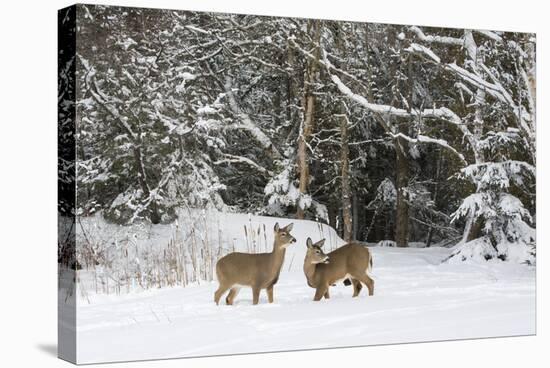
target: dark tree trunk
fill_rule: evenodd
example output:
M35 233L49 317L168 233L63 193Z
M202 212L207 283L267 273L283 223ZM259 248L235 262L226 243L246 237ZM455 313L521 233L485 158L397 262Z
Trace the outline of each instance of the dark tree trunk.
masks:
M336 204L332 203L330 203L328 207L328 212L329 224L332 228L336 229L336 221L338 213L338 207Z
M136 164L136 168L138 180L140 186L143 192L144 198L147 199L149 198L151 194L146 175L141 148L141 140L139 137L134 145L133 151L134 157ZM152 198L149 208L149 215L150 219L153 224L158 224L160 221L160 217L156 201Z
M484 222L482 218L478 217L473 220L473 222L469 229L466 239L467 242L478 238L481 236L483 226Z
M349 157L348 134L348 122L347 117L342 113L340 119L341 143L341 191L343 226L343 235L344 241L349 242L352 240L353 221L352 216L351 190L349 174Z
M306 74L304 81L304 93L303 104L304 110L303 125L298 138L298 152L297 157L299 180L299 190L300 194L306 194L308 190L309 178L309 168L307 147L307 143L313 130L315 102L315 98L313 86L317 79L318 65L320 54L319 42L320 40L320 21L316 20L311 20L309 24L309 30L313 35L313 39L316 43L314 52L315 58L312 60L308 60ZM296 219L305 219L305 210L298 204L297 208Z
M359 239L360 229L360 219L359 202L357 194L353 194L352 197L352 228L353 226L352 233L352 239L355 240Z
M409 229L409 206L407 201L406 190L408 184L409 168L409 163L408 158L405 152L406 143L403 138L397 138L395 142L396 154L396 187L397 193L396 208L395 231L395 240L398 247L408 247Z
M426 246L427 248L430 247L432 242L434 230L433 226L429 228L426 242Z
M294 90L293 77L290 71L286 78L286 95L287 99L286 108L286 118L288 122L292 122L292 109L294 97ZM292 47L289 42L287 53L287 62L291 69L294 68L294 55Z
M390 239L395 236L395 228L394 223L391 218L388 218L388 216L384 216L385 220L387 220L383 223L385 224L384 229L384 235L380 238L377 239Z
M437 208L437 204L440 186L440 178L442 162L442 154L440 149L438 149L438 155L436 165L435 179L435 184L433 194L433 202ZM433 239L434 230L434 226L430 226L428 231L426 243L426 247L430 247ZM432 215L430 215L430 220L433 224L434 219Z

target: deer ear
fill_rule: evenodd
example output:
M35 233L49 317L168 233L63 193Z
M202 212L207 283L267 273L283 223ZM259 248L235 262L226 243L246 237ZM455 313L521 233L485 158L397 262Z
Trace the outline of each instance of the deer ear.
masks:
M314 245L313 244L311 238L308 237L306 243L307 247L310 248Z
M291 223L285 227L285 230L289 232L291 231L293 227L293 223Z
M324 244L326 239L321 239L323 240L318 241L315 245L319 247L323 247Z
M274 231L277 232L278 232L280 228L278 222L277 222L274 227Z

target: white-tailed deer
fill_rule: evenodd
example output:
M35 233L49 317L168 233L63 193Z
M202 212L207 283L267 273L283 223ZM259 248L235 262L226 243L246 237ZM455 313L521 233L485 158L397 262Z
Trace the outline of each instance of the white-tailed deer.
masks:
M219 284L219 287L215 293L214 299L217 305L220 299L225 292L230 289L230 291L226 299L227 305L232 305L241 287L248 286L252 288L254 305L258 304L261 289L266 289L268 297L269 303L273 303L273 289L278 280L281 268L283 264L286 248L291 244L297 241L290 233L293 227L292 223L281 229L277 222L274 228L274 243L272 253L264 253L254 254L234 252L223 257L216 263L216 272Z
M367 273L372 267L372 257L367 247L357 243L349 243L327 254L324 253L321 248L324 244L325 238L314 244L309 237L306 243L307 247L307 251L304 263L304 271L309 286L316 289L314 300L317 301L321 300L323 296L329 300L329 286L346 279L350 279L354 288L354 292L353 297L358 296L362 287L362 283L366 285L369 291L369 295L373 295L374 289L374 282Z

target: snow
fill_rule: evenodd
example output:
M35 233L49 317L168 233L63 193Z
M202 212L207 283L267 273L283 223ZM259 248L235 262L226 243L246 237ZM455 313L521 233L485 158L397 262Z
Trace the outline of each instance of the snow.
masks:
M530 247L529 245L525 244L520 244L508 242L503 242L497 245L497 250L499 254L505 255L507 260L511 262L520 263L524 262L529 261L531 265L536 265L536 260L534 247Z
M324 209L306 193L300 193L299 189L295 184L293 178L294 174L293 171L294 167L290 159L285 159L280 162L281 170L277 175L273 176L264 188L264 192L268 197L268 201L270 213L277 214L280 206L298 206L303 209L307 209L312 205L316 207L315 210L317 215L323 219L326 214L326 208Z
M368 209L376 208L377 205L385 205L394 206L396 201L397 193L395 186L390 178L385 178L379 185L376 190L377 192L376 196L367 206Z
M198 27L191 25L187 25L184 27L194 32L205 34L210 34L210 32Z
M335 75L331 75L331 79L338 88L342 94L361 105L368 110L372 112L384 115L389 115L399 117L407 117L405 118L418 117L440 119L448 121L453 124L461 125L461 119L451 110L445 107L420 110L414 108L410 111L388 105L371 103L364 97L355 93L341 81L339 77Z
M119 43L124 47L125 50L128 50L130 47L138 44L136 41L129 37Z
M344 243L330 227L313 222L237 214L220 213L217 219L228 240L235 237L237 248L244 249L243 227L264 225L271 230L277 221L282 226L294 221L293 234L298 241L288 249L279 281L275 288L275 302L268 305L266 295L262 292L259 306L252 306L250 289L242 289L234 306L214 305L213 294L218 284L214 281L178 287L134 291L121 295L88 294L85 299L79 291L77 322L77 358L79 363L167 358L349 346L500 336L530 335L535 333L535 267L496 261L480 263L443 262L454 250L440 247L422 248L403 248L371 246L374 262L372 276L375 281L375 295L369 298L364 290L358 298L351 298L352 289L341 284L331 288L331 299L313 303L314 290L307 286L302 270L306 237L311 236L315 241L327 237L326 251ZM147 241L158 246L162 237L172 230L170 225L155 225ZM85 280L86 271L79 271L80 278ZM269 244L272 240L271 231L267 231Z
M215 114L219 112L217 110L210 106L204 106L197 108L196 112L200 115L204 115Z
M465 30L464 33L464 48L466 49L467 53L472 61L477 62L477 46L475 41L471 30Z
M326 222L329 222L328 209L325 205L313 200L312 201L312 205L315 210L316 218L319 219L323 220Z
M377 243L378 248L379 247L395 247L397 246L395 241L391 240L383 240Z
M509 217L514 217L520 219L525 218L532 222L532 218L529 212L523 206L522 202L516 197L510 194L506 193L501 193L499 200L499 208L502 215Z
M467 242L463 241L456 248L451 257L456 260L462 261L471 260L480 261L497 258L505 261L532 265L536 264L536 230L531 227L532 217L519 199L510 193L493 193L485 191L480 191L465 198L459 208L451 216L453 221L459 218L467 218L467 225L464 235L468 234L473 219L481 216L484 220L483 232L485 235L480 238ZM504 180L499 178L498 185Z
M458 46L462 46L464 41L460 38L449 37L445 36L431 35L426 35L419 27L415 26L410 26L410 30L416 34L416 35L421 41L431 43L436 43L452 45Z
M257 142L261 144L263 148L271 150L274 156L279 157L281 156L269 138L252 120L249 115L242 111L237 102L235 92L232 87L232 81L230 77L227 77L225 83L226 94L224 95L227 97L229 106L235 115L239 117L240 121L238 124L233 124L227 128L230 129L242 129L248 131L254 138Z
M476 30L476 32L485 36L497 42L502 42L502 38L497 32L486 30Z
M501 101L513 107L514 109L517 108L512 98L507 91L505 91L501 85L489 82L478 76L477 74L470 72L454 63L444 64L444 68L451 71L455 73L460 77L466 82L474 87L484 91L488 93L492 96Z
M439 145L448 150L452 152L464 163L466 163L464 156L451 146L445 140L433 138L420 134L415 138L410 137L402 133L393 134L389 134L394 138L400 137L412 143L422 142L423 143L430 143Z
M461 82L456 82L455 85L458 89L463 91L467 93L468 95L473 96L474 94L466 85Z
M407 48L404 50L413 53L417 53L424 54L437 63L440 63L440 58L430 49L422 45L414 43L410 43L412 44Z
M181 78L186 81L189 80L193 80L197 77L195 75L188 72L184 72L179 75L180 77Z
M470 180L476 184L479 189L485 189L492 186L493 187L508 188L512 182L514 182L519 185L523 184L524 177L530 176L535 177L536 171L534 166L526 162L513 160L506 160L508 161L496 162L490 162L478 164L473 164L461 169L460 175Z
M224 154L224 159L219 160L213 163L217 165L225 163L231 164L234 163L242 163L247 165L259 171L258 172L270 175L274 175L272 172L259 165L252 160L246 157L232 155L228 154ZM210 140L211 141L207 141L207 145L214 145L214 142Z
M484 236L457 246L453 252L445 262L454 263L456 264L467 261L480 262L480 263L488 260L497 258L498 254L497 250L492 246L488 237Z

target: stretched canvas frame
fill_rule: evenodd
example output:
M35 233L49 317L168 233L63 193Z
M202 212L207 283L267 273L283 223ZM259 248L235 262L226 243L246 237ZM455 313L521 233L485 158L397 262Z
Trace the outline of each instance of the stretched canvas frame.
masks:
M481 30L461 30L377 24L358 23L75 4L58 12L58 134L58 256L59 270L58 325L59 357L75 364L204 356L535 334L536 252L535 35ZM250 278L269 273L257 300L243 276L251 266L247 255L228 263L228 273L235 273L235 296L217 285L227 276L218 261L232 252L274 254L280 245L283 259L272 275L273 260L267 256ZM321 270L337 264L338 252L352 242L342 273L326 281L327 290L320 288ZM359 276L357 268L372 276L375 286ZM325 264L309 275L311 260ZM350 39L356 33L372 39Z

